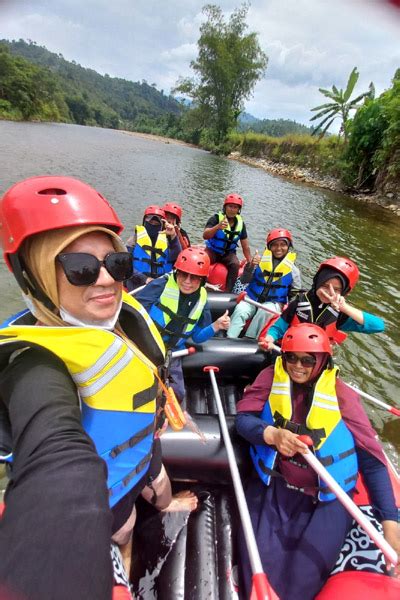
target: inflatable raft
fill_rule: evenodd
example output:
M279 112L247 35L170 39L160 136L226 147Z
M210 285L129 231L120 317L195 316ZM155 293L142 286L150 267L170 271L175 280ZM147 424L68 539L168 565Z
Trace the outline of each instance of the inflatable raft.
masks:
M146 600L233 600L238 598L237 561L235 546L235 534L239 525L239 517L232 487L228 460L220 430L215 400L208 375L203 372L203 367L211 364L220 367L217 379L238 466L244 480L251 468L247 443L236 434L234 426L236 404L243 394L244 387L252 382L260 370L268 364L269 356L259 350L255 341L245 339L214 338L199 347L197 352L184 358L183 362L187 391L187 409L204 435L205 441L187 429L180 432L167 431L162 437L163 459L176 491L189 488L197 493L200 501L198 510L193 513L159 513L144 502L139 502L134 541L134 560L131 576L135 598ZM400 599L400 581L386 575L383 555L365 533L354 523L330 577L318 596L318 600L349 599L396 600ZM355 499L362 510L379 530L380 524L375 521L369 499L360 479ZM400 477L392 470L392 478L399 506L400 496ZM224 311L230 299L221 294L220 311ZM213 317L218 316L219 307L212 300Z

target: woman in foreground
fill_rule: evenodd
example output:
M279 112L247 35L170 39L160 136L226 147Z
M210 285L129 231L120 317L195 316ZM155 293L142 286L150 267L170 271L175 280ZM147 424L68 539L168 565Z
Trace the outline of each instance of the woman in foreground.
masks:
M132 259L119 238L122 226L114 210L98 192L83 182L67 177L34 177L16 184L6 192L0 203L0 234L6 263L22 289L29 311L10 319L0 331L0 435L0 441L9 438L13 458L11 476L5 497L5 510L0 522L0 597L9 600L42 600L49 597L58 600L111 600L113 573L110 551L111 535L121 544L129 542L133 525L135 500L150 478L158 475L162 462L153 453L157 388L157 367L164 362L164 346L155 326L139 303L123 292L123 281L132 274Z
M304 433L313 439L313 451L346 492L353 495L358 472L362 473L377 517L382 523L385 539L400 553L400 542L396 506L384 455L357 394L336 376L338 369L332 365L332 351L327 333L317 325L304 323L289 328L282 339L282 356L277 359L275 365L263 370L238 404L237 430L251 445L251 455L255 470L246 492L248 503L264 569L272 586L281 600L306 600L314 598L325 582L336 562L352 521L351 516L330 491L317 477L302 457L308 447L297 438ZM251 586L251 571L242 533L239 542L243 598L249 598Z

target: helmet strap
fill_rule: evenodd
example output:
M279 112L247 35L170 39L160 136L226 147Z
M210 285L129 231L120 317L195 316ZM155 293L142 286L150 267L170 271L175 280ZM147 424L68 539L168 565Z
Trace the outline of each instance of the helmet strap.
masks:
M13 273L19 286L22 290L24 294L30 293L33 297L43 304L47 308L53 312L57 308L50 299L40 288L34 277L17 253L9 254L9 258Z

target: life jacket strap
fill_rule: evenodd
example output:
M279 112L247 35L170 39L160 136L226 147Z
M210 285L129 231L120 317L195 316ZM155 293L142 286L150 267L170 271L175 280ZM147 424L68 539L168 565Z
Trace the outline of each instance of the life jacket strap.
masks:
M314 493L315 497L319 491L323 490L318 486L300 487L289 483L281 473L275 469L271 469L265 466L261 459L259 459L258 464L261 470L267 475L272 477L276 477L284 480L285 484L288 489L292 489L304 493L308 493L306 492L311 491ZM306 464L303 468L307 468ZM290 462L292 462L290 458Z
M275 426L286 429L297 435L308 435L313 441L314 446L318 447L320 443L321 439L326 437L326 432L324 428L316 429L309 429L306 425L297 423L293 421L286 419L276 410L273 417Z
M346 485L352 482L357 480L358 476L358 473L354 473L356 474L352 475L344 480L344 484ZM321 492L326 494L328 493L332 493L330 488L327 486L320 486L319 489Z
M133 447L141 441L151 433L153 432L154 428L154 424L152 423L147 426L147 427L143 429L133 436L121 444L114 447L110 452L109 456L114 459L125 450Z
M161 257L161 256L165 256L166 253L162 249L147 245L143 245L142 248L143 250L148 251L152 253ZM145 260L147 259L143 259L141 260Z
M109 489L109 497L112 497L115 493L119 493L125 489L133 478L147 467L151 460L152 456L152 448L148 453L128 475L124 477L119 485Z
M319 458L320 462L326 467L332 465L335 461L342 460L350 456L356 452L355 448L353 447L348 450L338 454L337 456L331 455L321 458Z
M197 323L197 319L193 319L187 316L183 316L175 313L168 307L160 302L158 302L157 307L168 316L171 320L172 321L178 322L183 326L187 324L191 324L195 325Z

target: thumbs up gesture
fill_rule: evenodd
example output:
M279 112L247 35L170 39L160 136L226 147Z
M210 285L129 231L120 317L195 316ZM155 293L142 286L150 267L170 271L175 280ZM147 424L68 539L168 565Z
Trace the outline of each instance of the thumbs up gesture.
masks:
M219 229L226 229L229 225L229 223L227 217L225 216L223 220L219 223Z
M220 330L226 330L229 328L230 324L230 318L228 315L228 310L226 310L224 314L216 320L213 324L214 329L216 332Z
M261 257L258 251L258 249L257 248L254 255L252 258L251 264L254 266L256 266L260 263Z

